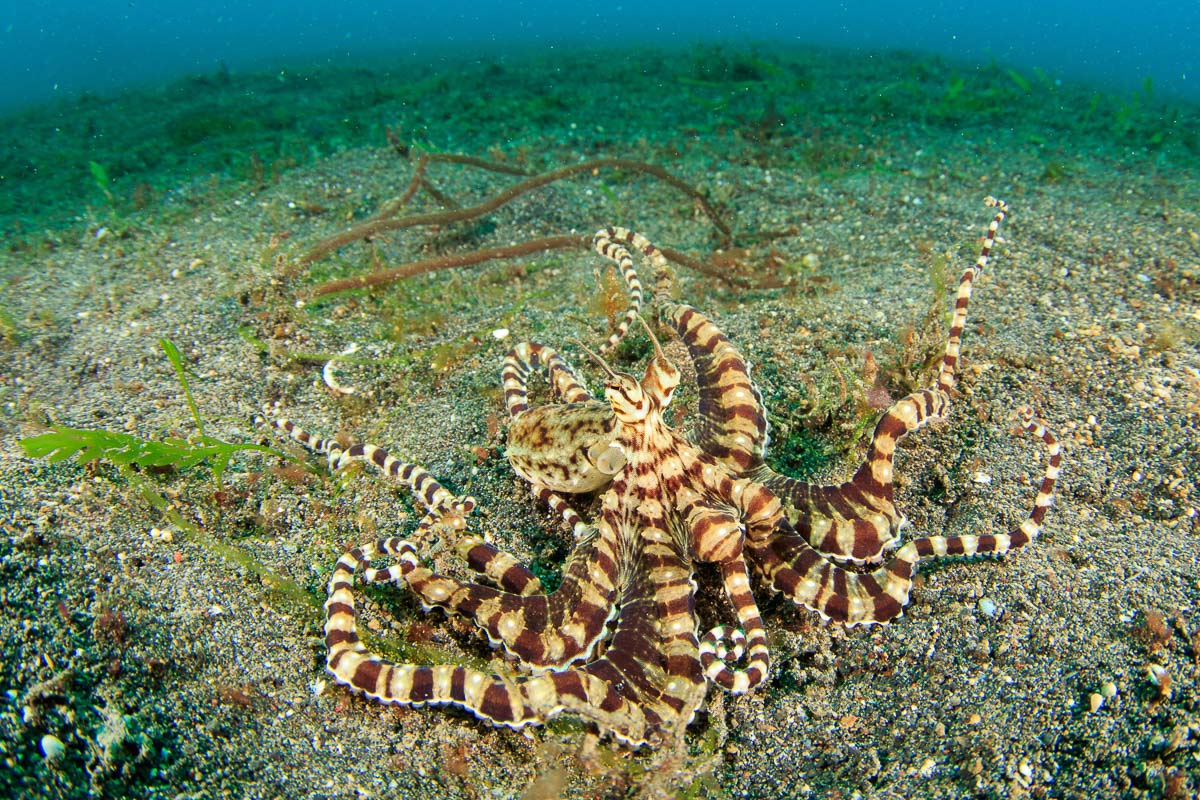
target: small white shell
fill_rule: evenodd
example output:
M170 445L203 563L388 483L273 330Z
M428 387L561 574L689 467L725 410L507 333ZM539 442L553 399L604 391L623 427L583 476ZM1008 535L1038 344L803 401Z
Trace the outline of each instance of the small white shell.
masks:
M59 738L51 734L47 734L42 737L40 741L40 748L47 762L56 762L62 757L65 751L65 745Z

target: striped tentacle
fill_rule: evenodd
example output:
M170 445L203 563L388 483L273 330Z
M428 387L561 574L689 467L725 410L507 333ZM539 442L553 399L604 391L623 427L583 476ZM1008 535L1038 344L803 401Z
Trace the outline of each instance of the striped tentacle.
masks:
M899 559L872 573L857 573L844 569L828 559L797 533L783 513L779 499L767 488L751 479L722 476L720 470L698 458L694 472L737 509L746 532L743 551L767 583L796 602L818 612L825 619L852 626L895 617L907 601L915 558L910 564Z
M494 646L501 646L530 666L541 669L559 669L575 661L588 659L606 632L606 624L614 612L616 570L611 547L597 540L578 550L566 567L560 588L550 595L535 593L541 586L526 568L474 536L463 537L457 550L474 570L494 578L503 587L499 590L436 573L422 566L410 539L394 537L352 550L338 563L343 566L363 566L365 583L403 582L420 598L426 609L438 607L469 619L486 634ZM383 555L395 556L398 562L382 570L369 567L368 560ZM341 629L353 630L353 604L338 611L350 610L352 619L342 618L338 624Z
M331 470L336 471L344 468L353 461L365 461L372 464L385 474L396 479L408 487L416 500L429 510L440 510L456 508L463 514L469 513L475 506L475 499L468 497L460 499L444 488L433 476L420 466L399 460L382 448L368 444L355 444L345 448L335 440L313 435L286 418L272 418L270 423L317 454L325 455Z
M476 536L461 536L455 546L470 568L499 582L501 590L434 573L418 563L415 549L407 539L386 539L387 548L372 552L397 555L408 553L397 566L369 573L371 581L404 581L428 607L439 607L466 617L483 630L494 645L502 646L531 666L554 669L589 656L605 633L606 623L614 612L617 574L616 556L612 543L595 539L575 554L558 589L550 595L542 594L540 581L512 555L498 550ZM356 459L368 460L406 483L430 512L416 529L419 534L438 522L450 524L457 532L465 530L465 517L475 506L473 498L455 498L421 467L399 461L373 445L356 445L343 449L334 441L313 436L288 420L274 420L275 425L318 453L326 454L337 469Z
M626 744L638 746L676 739L693 718L705 695L704 677L700 671L694 635L695 619L690 603L684 613L685 624L678 627L689 628L691 644L676 631L677 612L666 614L671 623L661 619L664 609L663 599L648 588L639 589L645 579L644 573L627 586L610 644L602 657L574 670L598 680L629 707L637 710L640 731L624 725L626 730L615 733ZM587 718L591 712L585 708L573 709Z
M556 351L549 347L534 343L524 342L517 345L505 356L501 372L501 383L505 393L505 404L511 418L528 410L527 387L529 375L536 370L545 375L555 395L566 403L581 403L591 401L593 398L566 360Z
M712 557L705 560L719 560L736 555L741 539L723 538L721 528L716 526L719 513L724 513L747 538L760 541L774 534L783 510L779 498L767 488L750 478L740 478L717 460L689 444L683 443L679 448L682 461L686 463L685 476L688 483L703 492L703 499L697 499L686 488L677 492L681 506L689 515L697 505L702 509L723 506L731 508L736 514L706 510L704 516L688 520L692 533L691 544L694 552L707 553ZM706 527L718 532L714 535L709 534Z
M773 532L782 510L777 499L767 490L746 479L735 479L719 462L697 450L680 454L691 466L686 472L686 484L675 491L677 509L688 535L687 549L699 560L719 564L726 594L737 614L741 629L730 635L744 643L749 638L748 652L735 646L732 652L725 647L726 629L722 627L712 629L700 643L699 652L703 669L710 679L732 693L741 694L752 690L766 679L769 673L770 659L765 628L750 586L743 550L747 535L763 541ZM731 667L746 652L749 660L743 669Z
M709 631L701 641L699 651L702 667L709 678L732 694L742 694L753 690L767 679L770 669L770 656L764 624L749 584L747 564L743 555L720 562L726 594L733 605L738 616L740 628L734 629L718 626ZM740 661L745 654L747 662L744 668L735 668L729 665ZM732 643L732 649L726 649L726 639Z
M1047 462L1031 511L1022 523L1005 534L990 535L930 536L919 538L910 543L922 559L957 556L966 557L981 555L1001 556L1025 546L1037 538L1043 526L1045 515L1052 505L1062 459L1061 445L1045 421L1035 418L1031 409L1022 407L1018 412L1023 430L1043 443Z
M645 726L640 739L627 732L616 734L622 741L635 746L675 738L691 720L705 697L706 684L699 660L691 569L668 530L659 483L636 479L637 470L630 468L621 472L604 498L596 540L617 542L623 557L619 565L621 592L613 632L602 656L574 670L599 679L639 712ZM577 710L588 718L586 708Z
M599 349L599 353L604 356L618 346L625 336L634 320L639 314L643 298L643 289L631 256L627 249L621 245L622 233L628 233L622 228L609 227L596 232L593 237L593 247L597 253L611 261L620 269L629 294L630 303L625 314L605 343Z
M529 592L528 570L506 554L487 545L477 537L463 537L457 550L473 569L493 577L502 589L459 580L418 565L403 571L403 580L427 608L438 607L474 622L495 646L501 646L530 666L539 669L559 669L571 663L589 658L606 632L606 624L615 612L618 574L617 554L612 540L597 536L577 546L564 570L560 587L548 595Z
M747 551L752 563L765 582L794 602L817 612L824 620L838 622L849 627L886 622L899 615L908 601L917 554L909 551L911 544L905 545L888 564L868 573L856 573L839 566L825 557L794 531L785 517L775 535L765 540L747 543Z
M456 506L447 511L431 510L424 515L413 532L406 537L391 537L378 540L370 552L383 556L391 556L397 558L396 562L384 568L371 567L368 559L358 563L363 570L363 578L365 583L385 583L400 584L415 561L417 551L414 542L422 541L426 533L435 527L444 525L457 534L466 529L465 517Z
M602 730L633 746L647 743L650 728L641 710L601 677L574 669L531 676L508 676L451 665L429 666L391 662L369 652L358 637L352 589L355 569L381 554L399 555L403 569L416 570L418 561L415 552L404 539L393 539L353 549L340 557L330 581L326 623L327 669L337 681L380 702L411 706L456 705L495 725L518 729L531 724L541 724L566 709L595 722Z
M879 562L886 550L894 546L905 517L894 505L894 459L897 442L904 436L945 415L949 399L941 390L920 390L897 401L877 423L865 460L849 481L828 486L809 483L776 473L765 466L755 471L753 477L781 497L798 532L823 555L858 564Z
M567 504L565 500L545 486L536 486L531 486L531 491L535 498L545 502L551 510L560 515L565 523L572 531L576 542L596 534L596 529L584 522L577 512Z
M622 601L612 638L602 657L581 669L616 687L644 711L653 738L675 738L693 718L706 693L706 683L699 659L696 618L690 568L675 550L666 531L661 529L642 529L637 535L643 539L641 551L635 563L630 564L622 595Z
M954 310L947 344L938 375L937 388L948 394L955 385L961 340L974 281L985 268L995 241L998 229L1008 213L1008 207L1004 201L988 196L984 201L987 206L997 208L997 212L989 224L981 251L975 263L965 271L961 277L957 291Z
M473 571L496 582L504 592L524 596L540 595L545 594L541 581L524 564L511 554L498 549L478 536L469 535L459 538L456 547L457 553Z
M503 591L524 596L544 594L541 582L516 556L498 549L478 536L470 535L459 538L456 551L472 570L497 582ZM548 504L555 512L560 514L573 533L577 543L596 535L596 529L584 523L577 513L556 494L544 487L532 487L534 496Z
M790 516L799 531L817 550L828 556L858 564L879 562L886 550L896 544L904 516L893 506L893 468L895 445L900 438L923 427L930 420L946 417L960 354L961 340L974 281L986 266L999 228L1007 213L1007 206L1003 201L988 197L985 203L998 209L987 230L981 251L975 263L964 272L959 283L949 335L935 388L912 393L894 404L878 423L866 459L850 481L834 486L814 485L775 473L764 465L755 471L755 477L783 498L793 511Z
M764 542L748 542L747 546L755 566L769 584L798 603L817 611L824 617L850 626L886 623L900 615L908 601L912 576L921 560L953 556L1004 555L1030 543L1039 534L1046 513L1051 505L1061 463L1061 446L1046 424L1034 418L1030 410L1022 409L1020 413L1024 430L1042 441L1048 461L1031 512L1021 524L1006 534L920 537L901 546L886 564L869 573L852 573L827 560L784 522L775 535Z
M655 270L656 280L655 302L662 322L675 330L687 347L698 376L699 399L698 418L692 437L705 451L741 475L761 463L768 438L767 423L760 394L750 378L750 365L724 334L703 314L692 306L677 302L672 298L673 276L665 257L658 248L641 234L624 228L609 228L603 231L607 240L620 242L645 256Z
M750 378L750 366L737 349L715 325L693 307L680 303L659 301L662 320L675 329L687 346L698 377L698 420L694 428L693 438L702 449L742 475L761 464L768 438L767 423L760 394Z

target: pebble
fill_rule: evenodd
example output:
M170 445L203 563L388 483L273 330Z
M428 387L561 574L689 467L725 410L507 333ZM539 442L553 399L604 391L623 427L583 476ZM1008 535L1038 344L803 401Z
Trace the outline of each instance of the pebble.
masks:
M1101 694L1093 692L1088 695L1090 712L1094 713L1100 709L1104 702L1104 698Z
M1171 695L1171 688L1172 682L1170 674L1164 667L1156 664L1149 664L1147 667L1147 676L1151 683L1158 688L1158 700L1169 700Z
M51 734L47 734L42 737L40 741L40 748L46 761L49 762L56 762L62 757L65 751L65 745L59 738Z
M995 616L997 609L996 603L988 597L982 597L977 604L977 609L986 616L991 617Z
M1118 692L1116 685L1111 681L1107 681L1100 687L1100 692L1101 696L1107 699L1113 698Z
M1018 771L1019 781L1023 787L1027 788L1031 785L1033 770L1026 757L1022 757L1018 765Z

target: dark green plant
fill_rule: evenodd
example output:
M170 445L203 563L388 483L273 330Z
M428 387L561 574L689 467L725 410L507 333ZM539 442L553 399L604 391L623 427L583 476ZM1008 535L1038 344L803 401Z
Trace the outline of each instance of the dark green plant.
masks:
M1040 178L1047 183L1056 184L1061 182L1072 176L1074 169L1071 165L1063 161L1052 159L1045 163L1043 171Z
M96 184L105 196L110 206L115 207L115 197L110 187L110 180L105 167L94 161L88 161L90 171Z
M121 432L53 426L51 432L20 440L20 444L28 457L44 458L53 463L76 457L82 464L101 459L122 467L187 469L207 461L215 480L219 483L233 456L242 452L260 452L291 460L296 460L285 452L267 446L250 443L231 443L205 434L203 420L190 391L185 368L178 350L168 339L159 341L176 371L187 405L200 434L191 440L170 436L160 441L148 440Z
M51 464L76 457L81 464L102 459L121 467L134 466L141 468L173 468L181 471L207 461L218 483L234 454L247 451L262 452L287 458L287 454L266 446L246 443L231 443L205 436L200 437L198 442L172 437L159 441L145 440L133 435L120 432L74 428L65 426L53 426L51 432L20 440L20 444L27 456L34 458L46 458Z
M781 444L771 449L768 459L770 466L778 472L802 480L810 480L826 468L834 460L835 450L824 437L803 427L798 427L785 438Z
M112 190L112 184L106 168L96 161L89 161L88 166L94 181L96 185L104 195L114 222L119 225L121 221L121 215L118 208L116 196Z
M161 441L146 440L126 433L56 426L48 433L20 440L19 444L28 456L46 459L53 463L76 457L81 464L100 459L113 463L129 482L138 488L145 500L178 528L203 547L259 576L267 586L310 611L320 608L320 600L295 582L278 575L251 555L234 546L215 540L184 516L134 468L171 468L182 470L207 462L215 480L219 482L234 455L243 452L262 452L293 461L299 460L281 450L257 444L228 442L203 434L203 420L191 394L184 365L178 350L168 339L161 339L160 344L175 369L189 409L200 433L191 440L169 437Z
M1033 88L1030 82L1022 75L1012 68L1007 68L1005 73L1019 90L1025 94L1032 94Z

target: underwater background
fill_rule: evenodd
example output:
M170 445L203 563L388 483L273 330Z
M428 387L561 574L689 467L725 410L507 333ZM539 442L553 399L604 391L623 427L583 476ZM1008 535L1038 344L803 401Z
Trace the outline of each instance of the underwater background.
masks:
M847 58L866 57L875 50L908 50L948 56L969 65L1003 64L1027 73L1037 69L1052 79L1085 80L1114 91L1136 89L1148 81L1163 96L1200 98L1196 43L1200 38L1200 5L1182 0L1036 2L1024 0L993 4L963 0L924 0L900 5L882 0L842 2L649 2L645 3L545 2L262 2L239 4L105 0L13 3L0 13L0 111L84 92L104 93L224 68L238 70L321 64L344 65L366 57L416 57L434 64L446 55L494 57L517 48L603 47L615 59L630 45L682 45L700 42L830 45L848 49Z
M1200 792L1200 3L1190 2L695 2L189 3L74 1L0 7L0 797L41 798L825 798L1185 798ZM479 502L469 529L520 558L547 588L558 584L574 541L508 464L502 361L517 341L559 347L594 390L604 378L578 346L599 347L629 303L620 275L586 243L603 225L636 228L673 255L678 297L710 317L749 360L771 430L768 466L803 481L837 483L860 463L882 408L936 380L959 276L978 256L995 196L1010 210L973 293L948 420L907 437L897 452L897 504L909 519L900 535L1002 533L1026 517L1047 465L1044 448L1020 431L1018 409L1030 406L1062 442L1062 476L1039 538L1006 558L924 561L904 615L885 626L842 629L754 581L773 660L767 683L740 697L710 686L704 706L680 740L633 752L567 713L527 732L497 728L454 709L384 707L349 692L326 672L322 605L333 566L348 547L413 529L422 509L370 469L336 473L264 424L267 404L319 434L382 444ZM402 587L373 586L358 594L365 642L391 659L515 671L463 618L428 612ZM664 347L686 369L671 422L687 435L699 427L697 378L686 349L663 327ZM704 626L732 619L716 570L700 565L695 603ZM615 367L640 375L653 345L636 325L611 357ZM442 569L463 568L443 541L420 553ZM597 516L597 497L571 498L585 520Z

